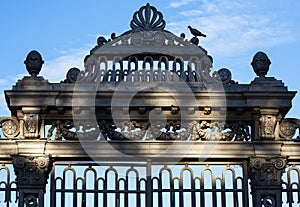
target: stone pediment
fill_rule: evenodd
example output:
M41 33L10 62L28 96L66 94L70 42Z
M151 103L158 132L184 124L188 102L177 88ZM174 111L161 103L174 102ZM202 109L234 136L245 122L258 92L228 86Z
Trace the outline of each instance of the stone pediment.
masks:
M95 55L113 55L111 54L120 55L124 55L126 56L130 53L134 54L139 53L151 53L166 54L176 56L180 55L189 56L200 56L206 55L205 51L199 47L195 46L194 44L187 40L172 33L163 31L143 31L141 32L136 32L127 34L119 37L107 43L101 47L95 49L92 54Z

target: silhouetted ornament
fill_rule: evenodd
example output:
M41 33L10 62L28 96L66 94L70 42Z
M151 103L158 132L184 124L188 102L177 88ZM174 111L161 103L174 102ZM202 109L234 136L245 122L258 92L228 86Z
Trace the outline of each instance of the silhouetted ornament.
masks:
M222 68L218 70L218 75L221 82L222 80L222 83L227 84L229 84L231 81L232 76L230 70L226 68Z
M100 46L105 45L103 44L107 43L107 41L105 37L101 36L99 37L98 37L97 41L97 45Z
M39 73L41 70L42 66L44 62L42 59L42 57L39 52L38 52L34 50L30 52L29 52L24 63L26 66L26 68L29 73L32 77L36 77Z
M194 38L191 38L190 42L196 45L200 44L199 43L199 39L196 37L192 37Z
M112 33L111 36L111 40L113 40L117 38L116 34L114 33Z
M157 9L149 4L148 2L146 5L146 6L141 7L139 10L140 11L135 12L133 16L133 19L130 24L131 27L134 32L145 31L162 31L165 27L166 24L164 20L163 21L163 16L161 12L157 11Z
M191 27L192 26L188 26L189 31L190 29L191 34L195 36L195 37L199 36L199 37L203 36L201 37L206 37L206 35L201 32L200 31L196 29Z
M71 83L75 83L80 72L81 71L77 68L70 68L72 69L68 69L70 70L68 71L66 76L67 82Z
M268 57L265 53L260 51L255 54L251 63L253 69L257 76L261 77L265 77L266 76L268 71L269 71L269 67L271 63L271 62Z

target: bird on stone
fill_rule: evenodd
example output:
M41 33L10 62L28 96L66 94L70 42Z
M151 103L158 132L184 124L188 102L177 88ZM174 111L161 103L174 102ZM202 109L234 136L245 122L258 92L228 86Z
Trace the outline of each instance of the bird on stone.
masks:
M206 37L206 35L202 33L198 30L194 28L193 28L190 26L187 27L190 29L191 34L195 36L195 37L199 36Z

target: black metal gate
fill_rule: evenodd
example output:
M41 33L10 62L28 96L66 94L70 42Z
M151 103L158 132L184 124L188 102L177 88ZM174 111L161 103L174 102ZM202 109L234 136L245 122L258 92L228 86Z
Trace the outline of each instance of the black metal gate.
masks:
M99 162L95 163L77 162L55 162L51 175L51 207L84 207L88 206L133 207L137 207L188 206L192 207L201 206L217 206L244 207L249 206L249 202L247 166L247 162L195 162L165 163L146 161L148 162Z

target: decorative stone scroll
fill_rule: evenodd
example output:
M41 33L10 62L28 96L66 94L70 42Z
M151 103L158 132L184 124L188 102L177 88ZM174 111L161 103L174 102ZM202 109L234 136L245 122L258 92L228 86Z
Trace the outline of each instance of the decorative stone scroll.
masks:
M298 119L290 118L286 118L288 119L283 119L279 126L279 134L280 138L291 139L294 137L297 129L300 130L300 120ZM300 138L300 134L297 134L299 135L295 138L298 139ZM297 132L300 133L300 131Z

